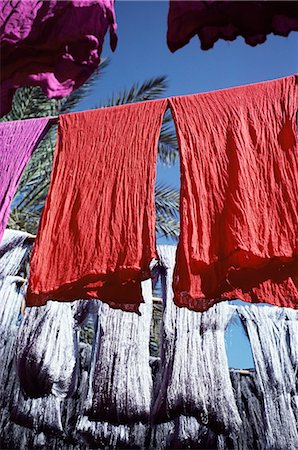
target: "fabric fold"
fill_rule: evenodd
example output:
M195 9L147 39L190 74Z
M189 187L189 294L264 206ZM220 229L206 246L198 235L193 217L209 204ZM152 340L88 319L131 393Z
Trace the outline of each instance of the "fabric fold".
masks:
M114 5L114 0L71 0L67 1L55 0L49 0L42 2L38 0L28 1L9 1L1 2L0 7L1 45L1 114L5 114L10 110L13 95L17 88L24 86L40 86L45 94L50 98L61 99L83 84L98 67L103 44L106 33L110 31L110 42L113 52L117 46L116 23Z
M85 407L87 416L93 421L109 422L113 424L135 424L141 422L148 422L150 415L152 388L152 375L149 363L149 349L150 329L152 313L152 283L150 279L141 283L145 303L140 306L140 315L130 312L112 309L109 305L102 303L98 313L98 322L96 334L94 340L93 356L90 374L88 395ZM108 426L103 423L94 428L94 432L102 427Z
M202 1L170 0L168 19L167 41L169 49L173 52L187 44L191 38L197 35L201 42L201 46L202 50L207 50L213 47L214 43L219 39L223 39L229 41L235 40L237 36L242 36L245 40L246 44L253 46L265 42L268 34L272 33L277 35L286 36L292 31L298 31L298 13L295 2L287 1Z
M38 308L26 308L18 334L16 345L16 364L21 388L26 395L33 398L43 397L51 394L63 398L73 394L76 384L76 371L78 347L77 333L74 328L74 322L71 304L62 304L58 302L51 301L45 306Z
M290 449L295 450L298 445L298 437L296 417L295 403L297 396L295 375L294 368L291 362L287 340L287 331L286 310L267 306L259 307L252 305L249 307L237 307L238 313L247 331L250 340L256 371L256 377L263 399L264 425L265 437L264 448L268 449L277 448L283 450Z
M40 141L46 133L50 118L41 118L37 119L30 119L19 121L4 122L0 123L0 213L0 242L9 217L11 203L16 192L22 174L32 154Z
M52 298L63 301L78 299L99 298L115 307L130 305L132 310L136 310L142 301L141 282L150 276L150 261L156 256L155 241L155 220L154 187L156 172L157 147L163 115L167 106L167 100L158 100L59 116L59 133L49 194L47 198L38 234L33 251L27 300L27 306L40 306Z
M225 304L216 305L203 313L191 311L186 308L179 308L174 304L172 286L176 246L159 245L158 251L161 269L162 288L164 304L160 370L155 388L155 396L152 409L152 418L157 423L166 422L179 416L192 416L213 431L226 434L237 434L241 424L241 419L235 401L229 371L224 339L224 332L235 311L235 307Z
M174 292L177 305L203 311L220 300L239 299L249 302L265 302L280 306L298 308L298 197L298 158L296 128L296 116L298 100L297 75L281 79L203 94L171 98L170 103L177 131L181 160L181 184L180 205L181 231L177 254L177 261L174 278Z

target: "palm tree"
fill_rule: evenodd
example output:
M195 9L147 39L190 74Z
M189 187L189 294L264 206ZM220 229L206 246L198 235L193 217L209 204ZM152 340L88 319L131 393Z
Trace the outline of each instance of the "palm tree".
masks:
M43 208L49 185L56 139L56 128L54 124L39 145L25 171L22 178L12 205L9 226L33 233L37 231L40 215ZM19 120L36 117L54 116L72 111L84 97L88 95L99 75L103 73L108 65L108 60L104 59L101 63L97 72L81 87L64 99L59 101L48 99L38 87L27 87L18 89L14 97L12 109L6 116L2 117L1 121ZM156 209L156 231L159 236L165 236L177 240L179 232L179 216L178 212L179 194L172 186L157 184L155 193ZM146 81L140 85L136 83L128 90L112 95L108 101L95 107L99 108L156 99L161 97L167 86L167 80L165 76L160 76ZM159 141L158 152L158 163L172 166L176 161L178 154L176 137L170 112L166 111L164 118Z

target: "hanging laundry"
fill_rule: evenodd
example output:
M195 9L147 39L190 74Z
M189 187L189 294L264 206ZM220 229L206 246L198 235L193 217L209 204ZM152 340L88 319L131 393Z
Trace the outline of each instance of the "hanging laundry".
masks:
M81 1L73 0L69 1L51 0L42 2L38 0L16 2L12 1L1 2L0 9L1 45L1 114L5 114L10 110L14 92L21 86L40 86L46 95L50 98L61 99L83 84L99 65L101 53L105 35L109 28L111 50L115 50L117 42L114 0L87 0Z
M0 243L0 362L0 400L8 390L9 380L9 368L13 363L16 336L18 331L18 321L22 303L23 302L26 288L26 280L18 275L21 269L23 262L29 255L33 242L32 236L24 232L12 230L5 230L2 241Z
M20 328L16 345L16 364L21 387L27 396L34 398L41 397L52 394L62 398L71 395L74 391L76 383L76 370L78 346L77 338L77 334L74 328L74 322L71 308L71 304L63 304L51 301L43 307L39 308L26 308L25 313Z
M187 44L191 38L197 35L201 42L201 49L206 50L212 48L215 42L219 39L223 39L229 41L235 40L237 36L242 36L247 44L254 46L265 42L268 34L272 33L276 35L287 36L292 31L298 31L298 11L295 2L285 1L209 1L200 1L170 0L168 20L167 42L169 49L173 52Z
M298 248L297 244L298 228L298 157L295 121L298 101L298 77L292 76L287 78L209 93L172 98L170 102L177 130L181 157L181 200L180 205L181 231L174 280L175 301L177 305L203 311L220 300L239 299L249 302L266 302L281 306L298 308Z
M131 310L137 310L142 298L140 281L150 277L149 262L156 256L155 243L155 219L154 188L156 165L157 146L163 114L167 105L166 99L59 116L59 143L56 150L51 184L32 257L27 302L27 306L38 306L46 303L47 299L66 300L98 298L116 307L128 305Z
M150 278L142 283L143 296L145 303L140 306L141 315L114 309L103 303L99 311L97 331L94 342L93 357L90 376L88 397L86 403L86 414L93 421L103 421L115 424L130 424L149 421L152 391L152 375L149 363L149 350L150 328L152 313L152 283Z
M33 152L45 134L49 123L49 118L42 118L38 119L32 119L21 121L4 122L0 124L0 140L1 144L0 149L0 242L9 217L11 203L15 194L22 174Z
M61 412L60 407L61 399L60 399L53 395L48 396L35 399L25 398L20 389L17 390L17 395L14 393L15 400L14 400L10 415L11 421L17 424L39 432L44 432L50 434L63 435L63 428L61 420Z
M84 346L80 343L81 353L81 368L78 395L77 422L73 421L75 425L74 435L80 436L82 443L92 448L103 448L111 450L122 448L144 449L146 437L148 432L149 426L141 423L119 424L118 425L106 422L91 421L86 415L82 415L84 400L86 397L88 389L88 382L91 358L91 346L85 344Z
M294 370L290 360L286 343L287 335L287 329L285 322L285 311L278 308L250 306L251 307L237 307L238 313L247 331L250 340L256 371L256 377L263 397L264 411L264 423L265 449L277 448L281 450L285 450L289 449L294 450L298 448L298 433L295 412L292 408L292 401L291 396L296 393ZM288 376L292 370L292 377Z
M163 422L181 415L193 416L213 431L220 433L238 433L241 421L234 397L230 378L224 339L224 332L235 311L233 306L222 304L215 306L205 313L201 314L184 308L178 308L173 302L172 284L176 247L163 245L158 247L160 263L164 271L161 272L165 308L163 316L162 345L160 371L155 389L156 395L153 406L152 415L155 422Z
M205 450L210 449L214 450L218 448L218 436L212 432L205 426L201 424L193 417L184 416L180 416L172 421L156 425L152 430L151 435L150 449L160 450L173 449L184 449Z
M255 371L250 370L248 374L243 375L237 370L230 370L230 373L238 409L241 413L242 424L240 433L236 435L227 437L224 449L243 450L262 450L266 448L264 424L265 424L264 411L264 403L262 393L259 385L257 381Z

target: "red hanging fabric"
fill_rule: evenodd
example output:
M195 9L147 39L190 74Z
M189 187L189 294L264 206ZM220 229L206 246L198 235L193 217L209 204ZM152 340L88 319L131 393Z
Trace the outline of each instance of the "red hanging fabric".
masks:
M250 302L265 302L281 306L298 308L298 158L296 127L296 117L298 102L297 75L282 79L209 93L172 98L170 102L179 138L181 161L181 199L180 207L181 227L174 281L175 302L179 305L202 311L221 300L240 299Z
M32 256L27 301L28 306L40 306L50 299L66 301L82 298L98 298L116 307L120 305L136 311L142 299L140 281L150 277L149 266L151 259L156 257L155 240L155 218L154 187L156 172L157 147L163 115L167 106L167 100L146 102L64 115L59 118L59 133L50 188Z

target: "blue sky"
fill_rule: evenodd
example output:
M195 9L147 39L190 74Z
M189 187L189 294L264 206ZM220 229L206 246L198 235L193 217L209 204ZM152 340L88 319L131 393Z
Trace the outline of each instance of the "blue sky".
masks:
M107 36L102 56L111 57L111 62L105 73L98 80L90 96L81 102L79 109L86 109L98 105L111 96L111 92L117 92L129 87L135 82L142 82L151 77L162 75L167 75L169 84L165 96L170 96L204 92L268 80L298 73L298 33L291 33L287 38L270 35L265 43L254 48L246 45L241 37L232 42L218 41L212 50L201 51L198 38L194 38L187 46L173 54L167 49L166 40L168 1L125 1L117 0L116 5L116 11L118 27L118 46L114 55L110 50ZM234 324L228 329L226 341L230 365L243 368L252 366L252 359L248 342L239 324ZM179 187L179 164L174 167L169 168L158 166L157 180Z

